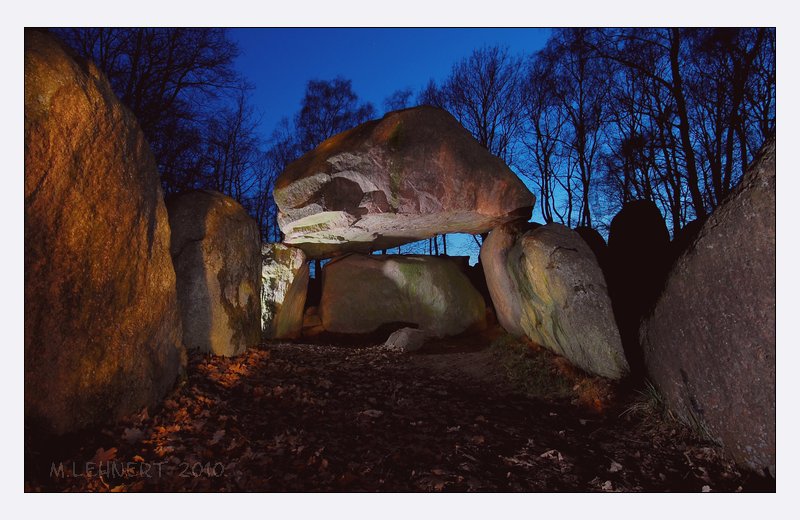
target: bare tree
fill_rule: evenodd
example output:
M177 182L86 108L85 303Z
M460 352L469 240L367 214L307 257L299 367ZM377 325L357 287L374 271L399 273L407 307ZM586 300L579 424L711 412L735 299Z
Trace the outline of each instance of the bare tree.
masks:
M384 111L389 112L399 110L410 107L413 96L413 90L410 88L403 88L395 91L384 100Z
M338 77L328 81L313 80L308 82L301 109L295 120L300 149L304 152L311 150L327 138L346 130L375 117L374 107L369 103L360 104L357 95L353 92L351 81Z
M423 103L444 108L454 115L465 128L470 131L482 146L508 163L513 163L515 150L522 128L521 110L522 106L522 60L511 55L507 48L495 46L477 49L467 58L454 65L450 75L439 88L432 80L421 94L420 99Z
M706 177L710 178L707 189L707 196L712 207L718 205L728 194L738 178L742 175L754 150L749 149L747 131L748 124L746 106L747 90L752 78L756 73L755 65L768 34L768 29L715 28L691 30L687 35L693 58L696 64L694 73L687 80L687 86L691 96L693 129L698 143L698 162Z
M540 53L529 62L527 81L524 86L524 107L525 123L522 141L526 148L528 161L521 171L531 179L539 191L539 203L542 216L546 223L553 222L558 211L556 176L561 173L560 162L560 148L562 140L562 132L566 119L556 96L557 87L553 70L555 63L548 54Z
M203 147L202 132L206 114L203 109L210 106L220 97L236 91L241 81L233 68L233 61L239 52L236 45L228 38L225 29L149 28L74 28L52 30L80 55L90 59L105 73L118 97L133 111L150 143L161 171L163 185L168 192L195 186L199 178L202 161L198 159Z
M204 154L204 185L225 193L239 200L243 200L258 184L257 174L261 153L261 144L257 135L259 122L247 100L247 88L243 85L234 99L232 106L223 108L208 120L206 133Z

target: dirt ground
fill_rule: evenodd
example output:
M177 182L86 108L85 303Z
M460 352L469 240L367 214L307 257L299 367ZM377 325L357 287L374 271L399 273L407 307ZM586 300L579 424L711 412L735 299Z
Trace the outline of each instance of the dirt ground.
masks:
M191 355L186 377L158 411L143 412L118 425L57 439L41 439L27 432L25 487L27 491L464 491L774 491L775 481L737 470L710 441L704 441L648 404L646 396L578 375L560 372L567 384L538 397L520 386L498 352L483 335L433 343L414 353L395 352L377 344L345 345L317 340L316 344L272 343L231 359Z

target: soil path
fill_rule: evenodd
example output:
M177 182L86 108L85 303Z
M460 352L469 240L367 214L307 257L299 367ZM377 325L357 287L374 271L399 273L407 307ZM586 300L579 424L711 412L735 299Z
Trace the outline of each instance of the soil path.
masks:
M492 349L473 345L438 344L409 355L376 346L355 347L298 344L272 344L232 359L191 356L186 379L151 417L145 412L113 428L55 440L26 438L26 489L30 491L74 490L125 491L694 491L774 490L774 483L737 471L712 444L699 440L679 424L642 413L623 413L632 401L624 398L602 413L568 402L545 402L518 393Z

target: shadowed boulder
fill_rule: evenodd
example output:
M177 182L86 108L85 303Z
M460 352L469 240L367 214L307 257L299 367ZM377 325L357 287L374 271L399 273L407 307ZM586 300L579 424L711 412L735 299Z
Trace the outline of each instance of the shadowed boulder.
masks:
M549 224L525 231L523 226L507 225L494 230L483 244L481 258L499 322L511 335L525 335L538 344L566 358L576 366L590 373L617 380L626 375L629 369L622 348L603 274L591 249L577 233L560 224Z
M259 234L257 224L235 200L215 191L200 190L188 192L169 198L167 204L172 235L171 252L177 277L177 289L183 324L185 346L189 348L220 355L233 356L260 342L261 331L260 320L261 255Z
M652 307L662 288L669 264L670 244L669 234L661 213L653 202L645 200L637 200L625 204L622 209L612 220L609 233L608 254L609 289L624 348L634 376L644 377L644 364L638 334L641 319Z
M262 245L261 294L261 318L262 334L265 339L293 339L301 336L303 325L304 311L309 280L309 268L302 250L281 244L272 243Z
M299 247L311 258L329 257L342 252L380 250L446 233L482 233L511 220L529 218L535 198L515 174L498 158L488 152L447 112L437 108L423 106L391 113L330 138L289 166L276 180L274 198L280 210L279 223L287 244Z
M774 473L776 449L775 438L776 256L775 141L770 140L748 169L741 183L704 223L698 235L670 271L664 290L651 314L642 325L640 333L648 373L671 409L687 422L704 427L710 435L721 442L739 464L755 470Z
M175 287L175 275L169 253L170 231L154 158L134 116L115 97L108 82L92 63L72 57L64 46L44 32L25 31L24 204L25 265L24 338L25 364L25 422L38 430L61 434L97 423L108 422L157 404L172 386L185 361Z
M608 282L609 275L608 270L609 265L608 252L608 247L605 240L599 232L593 228L586 226L580 226L575 228L575 230L587 244L594 254Z
M324 330L335 333L363 334L375 331L382 325L401 322L415 325L438 336L455 335L470 329L480 329L485 327L485 304L481 296L453 261L441 258L425 256L372 255L354 254L330 261L323 269L322 297L319 312Z
M676 233L673 239L670 243L669 263L670 269L685 251L689 249L698 236L706 219L702 219L696 219L688 223Z

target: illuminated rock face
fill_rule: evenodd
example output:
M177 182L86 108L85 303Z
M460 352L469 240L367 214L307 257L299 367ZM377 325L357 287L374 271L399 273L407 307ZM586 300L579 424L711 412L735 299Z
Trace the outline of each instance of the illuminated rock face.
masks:
M395 323L413 324L438 336L455 335L470 329L481 329L485 327L485 304L482 297L453 262L445 258L425 256L369 255L354 254L330 261L323 269L322 297L319 311L323 327L327 332L342 333L371 333L383 325Z
M276 181L274 197L279 209L279 223L287 244L299 247L312 259L353 251L366 252L388 248L445 233L482 233L511 220L528 220L535 198L513 172L498 158L488 152L447 112L436 108L424 106L391 113L330 138L289 166Z
M696 237L671 268L665 287L651 315L644 320L639 331L647 372L671 408L687 422L704 426L709 434L721 442L738 463L757 471L774 473L776 456L775 420L776 360L776 197L775 143L774 139L766 144L749 168L736 190L709 216Z
M590 373L613 379L619 379L628 373L629 369L622 347L604 277L593 252L577 233L560 224L549 224L520 233L521 229L509 226L494 230L483 245L481 258L499 322L509 333L528 336L534 342L566 358L576 366Z
M116 99L107 80L92 63L73 59L65 48L49 35L35 31L25 32L24 198L25 276L24 326L26 426L59 434L119 418L157 404L173 385L185 360L176 296L175 275L169 253L170 232L155 161L134 116Z
M525 331L522 326L522 302L520 296L520 290L515 279L511 273L507 261L509 252L528 224L507 224L494 229L484 241L480 251L480 262L483 267L487 285L497 319L501 326L510 334L517 336L525 336Z
M263 337L267 339L292 339L300 337L302 331L305 305L309 279L309 269L304 253L299 249L281 244L263 244L262 249L261 292L261 324Z
M202 190L187 192L170 198L167 203L172 234L171 251L177 277L177 287L186 347L219 355L232 356L241 353L248 347L258 345L261 336L260 289L261 258L260 239L257 224L235 200L218 192Z

